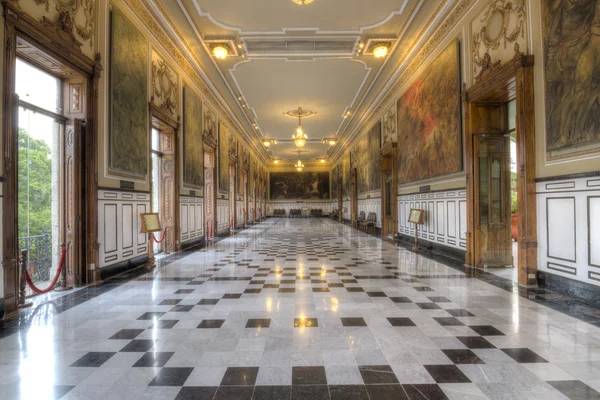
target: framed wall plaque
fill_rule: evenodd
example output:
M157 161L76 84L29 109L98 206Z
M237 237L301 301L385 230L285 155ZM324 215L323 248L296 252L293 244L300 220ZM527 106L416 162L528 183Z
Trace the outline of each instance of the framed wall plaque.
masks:
M158 213L141 213L140 216L141 220L141 224L140 233L148 233L159 232L162 230Z
M418 224L423 224L424 222L424 216L425 210L419 209L411 209L410 212L408 222Z

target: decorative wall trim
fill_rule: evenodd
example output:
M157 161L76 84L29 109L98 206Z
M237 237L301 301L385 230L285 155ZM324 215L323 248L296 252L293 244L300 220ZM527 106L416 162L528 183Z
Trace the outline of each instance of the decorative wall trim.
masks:
M331 213L336 206L330 201L322 201L318 202L310 201L292 201L288 202L266 202L266 216L273 216L273 210L278 209L282 209L286 210L286 216L289 216L289 209L302 209L303 207L307 207L311 209L321 209L324 215Z
M595 285L600 285L600 247L596 244L600 242L600 186L593 186L598 178L593 176L574 179L556 180L550 185L545 181L537 182L537 206L539 215L546 216L538 219L538 238L547 238L539 242L538 254L540 270L546 271L558 276L565 277Z
M414 236L414 224L408 223L408 218L411 208L425 209L425 215L424 224L419 227L419 239L441 244L465 251L466 247L467 218L466 213L466 190L461 190L440 191L421 194L414 194L398 196L398 232L405 235Z
M550 176L548 177L536 178L535 181L538 182L555 181L560 180L575 179L600 176L600 171L594 171L592 172L587 172L583 173L571 174L556 176Z
M147 254L147 235L139 233L140 229L139 214L150 211L150 195L145 193L107 190L99 190L98 195L99 202L98 223L99 260L101 268Z
M180 196L180 241L182 244L189 241L195 240L203 236L204 220L204 199L199 197L184 196Z

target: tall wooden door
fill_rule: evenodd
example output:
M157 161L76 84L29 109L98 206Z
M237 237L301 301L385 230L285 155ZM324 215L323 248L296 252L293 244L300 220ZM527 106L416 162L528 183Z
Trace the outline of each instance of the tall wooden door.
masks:
M82 205L82 180L84 164L81 155L82 143L85 133L85 122L80 119L66 121L64 145L64 185L65 195L61 210L64 214L63 231L63 236L66 247L66 272L68 286L81 286L82 282L82 271L84 271L83 258L84 239L83 234Z
M476 258L478 267L504 267L513 265L512 255L510 195L510 139L508 135L497 135L483 134L475 136L474 145L476 182L478 189L475 195L476 212L475 219L477 230L475 237L476 244L475 248L480 252Z

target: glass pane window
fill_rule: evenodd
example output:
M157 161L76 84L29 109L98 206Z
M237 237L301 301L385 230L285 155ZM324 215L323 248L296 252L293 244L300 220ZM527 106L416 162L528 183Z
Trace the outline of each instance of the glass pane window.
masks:
M21 100L52 112L57 113L61 113L60 98L60 93L61 81L60 79L41 70L27 63L20 59L16 60L16 93Z
M154 128L152 129L151 148L151 149L155 151L160 151L160 131Z

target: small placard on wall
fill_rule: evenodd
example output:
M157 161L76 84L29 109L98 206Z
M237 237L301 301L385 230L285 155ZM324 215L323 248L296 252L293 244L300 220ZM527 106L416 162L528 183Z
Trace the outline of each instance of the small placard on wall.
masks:
M190 190L190 196L196 196L196 191L194 190Z
M120 181L120 189L125 189L134 190L135 187L135 183L131 181L121 180Z
M424 218L424 213L425 211L421 209L411 209L408 221L409 223L422 224L423 224Z

